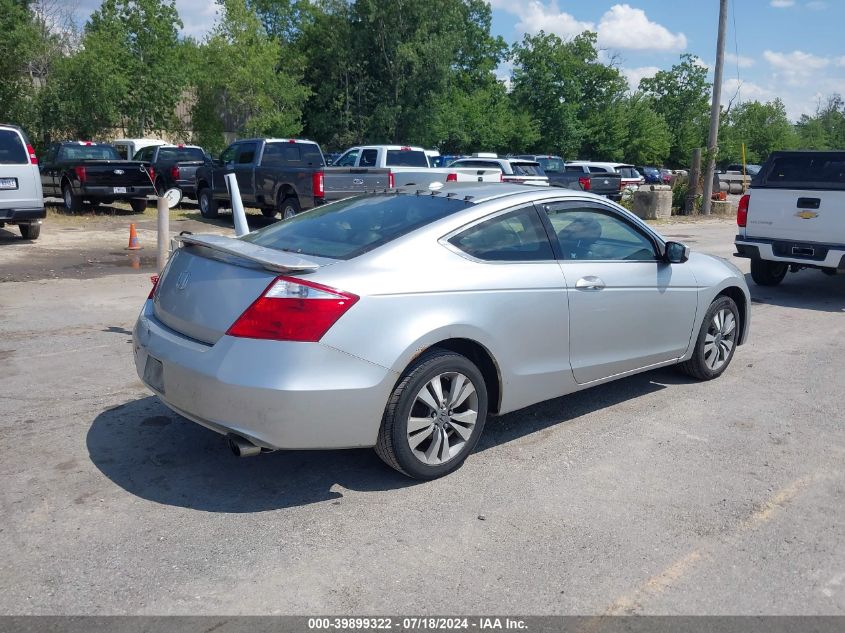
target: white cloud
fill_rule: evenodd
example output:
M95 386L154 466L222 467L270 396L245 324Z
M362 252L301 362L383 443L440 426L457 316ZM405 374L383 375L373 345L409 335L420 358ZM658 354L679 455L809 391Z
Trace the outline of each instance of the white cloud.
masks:
M674 34L663 26L650 20L642 9L632 7L627 4L616 4L602 16L598 26L598 40L600 45L611 48L634 50L683 50L687 45L686 36L682 33Z
M517 30L524 33L535 34L542 30L548 33L553 33L565 39L573 37L586 30L595 31L595 25L590 22L577 21L571 14L560 11L556 0L547 5L537 0L532 0L526 5L514 5L514 3L495 3L493 7L502 9L510 13L520 16L520 20L516 26Z
M809 10L819 11L827 9L829 6L827 2L819 0L814 0L806 3L806 8L811 9Z
M726 53L725 58L727 62L735 66L742 68L748 68L754 66L756 62L753 58L732 53Z
M805 85L815 80L814 73L826 67L831 63L829 59L798 50L788 53L784 53L765 50L763 54L764 59L772 66L775 78L784 80L790 85Z
M770 6L777 8L785 8L793 6L795 4L795 0L771 0Z
M661 69L655 66L643 66L645 67L627 68L621 68L620 71L626 79L631 91L637 91L640 82L643 78L652 77Z
M182 34L200 39L212 29L216 22L218 14L218 5L208 0L176 0L176 7L183 23ZM77 0L75 12L80 20L80 26L85 23L93 12L101 7L103 0Z

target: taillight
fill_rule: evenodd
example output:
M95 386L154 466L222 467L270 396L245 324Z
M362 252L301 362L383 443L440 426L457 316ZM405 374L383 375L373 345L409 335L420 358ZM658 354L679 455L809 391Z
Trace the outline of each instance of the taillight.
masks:
M34 148L29 144L27 144L26 147L30 162L30 164L37 165L38 161Z
M324 173L321 171L317 171L312 173L312 182L313 196L318 198L322 198L325 194L324 187Z
M622 180L620 178L618 188L619 191L623 191L624 187Z
M77 178L80 183L84 183L87 179L87 174L85 166L78 166L74 167L74 171Z
M750 198L750 194L746 194L741 197L738 205L737 216L736 220L738 227L746 227L747 223L747 217L749 205Z
M358 301L358 296L340 291L318 284L279 275L262 294L237 320L227 331L228 336L286 341L318 342L342 315Z
M395 188L395 178L393 172L389 172L388 175L388 188L391 189Z
M584 191L590 191L591 186L590 177L588 176L583 176L578 178L579 183Z
M180 169L177 165L173 165L171 168L170 173L171 179L175 181L180 179Z
M455 173L449 173L446 178L446 182L457 182L457 174Z
M154 275L149 278L152 284L152 288L148 296L148 300L152 300L158 284L159 280L159 275Z
M500 172L500 177L499 179L500 183L504 183L505 182L504 173L502 172Z

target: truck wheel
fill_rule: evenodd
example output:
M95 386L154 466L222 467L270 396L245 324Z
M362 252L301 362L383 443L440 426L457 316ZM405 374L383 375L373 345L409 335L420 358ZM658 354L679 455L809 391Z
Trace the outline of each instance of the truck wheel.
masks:
M397 470L415 479L433 479L447 474L458 468L473 450L482 432L487 412L487 390L482 374L470 360L456 353L435 348L422 355L406 369L392 393L385 410L375 449L380 458Z
M775 286L781 283L788 271L788 264L779 262L751 259L751 274L752 278L757 285L764 286Z
M71 213L76 213L82 210L82 205L83 201L81 197L74 194L72 188L69 184L65 184L62 190L63 202L65 210Z
M130 205L134 213L142 213L146 211L147 205L147 198L134 198L130 200Z
M198 200L201 214L203 218L211 219L218 218L219 212L217 201L214 198L211 189L207 188L202 188L199 193Z
M35 223L31 224L24 224L18 225L23 239L30 240L35 240L39 237L41 228L41 224Z
M281 206L282 219L289 219L301 212L301 208L297 197L289 197L282 200Z
M720 295L710 306L703 320L692 357L679 365L680 369L688 375L699 380L710 380L718 377L726 370L733 357L740 332L740 324L738 308L731 298Z

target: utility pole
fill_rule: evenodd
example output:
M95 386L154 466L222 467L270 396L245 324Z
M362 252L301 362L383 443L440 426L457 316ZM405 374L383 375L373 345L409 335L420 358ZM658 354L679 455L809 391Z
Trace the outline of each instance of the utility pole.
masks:
M707 150L707 160L703 188L702 214L710 215L716 154L718 143L718 135L721 105L720 106L723 75L724 55L724 43L727 23L728 7L728 0L720 0L719 25L717 43L717 50L712 99L710 125Z

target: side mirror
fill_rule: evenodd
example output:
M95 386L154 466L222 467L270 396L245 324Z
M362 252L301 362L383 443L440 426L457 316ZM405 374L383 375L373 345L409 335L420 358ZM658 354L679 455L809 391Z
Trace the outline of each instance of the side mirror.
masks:
M678 263L678 264L686 262L689 258L690 248L684 244L679 242L670 241L665 243L664 257L664 261L668 263Z

